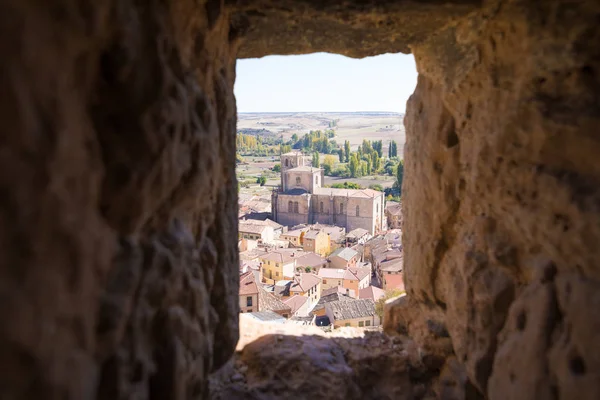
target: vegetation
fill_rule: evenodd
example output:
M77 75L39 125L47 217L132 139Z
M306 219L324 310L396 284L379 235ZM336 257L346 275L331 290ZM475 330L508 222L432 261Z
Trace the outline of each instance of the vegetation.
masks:
M404 170L404 160L400 160L400 161L397 166L396 171L396 180L395 184L401 195Z
M345 162L349 162L350 160L350 152L351 154L350 144L348 140L346 140L344 144L344 158Z
M397 152L397 144L393 139L390 143L390 145L388 151L388 157L390 158L397 157L398 153Z
M331 129L324 131L318 130L309 132L301 138L294 140L294 135L298 136L294 134L292 137L292 147L307 152L312 152L316 151L321 153L330 154L337 146L336 142L329 140L335 136L335 132Z
M265 185L267 180L266 176L262 175L257 178L256 183L260 184L260 186L264 186Z
M321 167L324 169L325 175L330 175L332 171L335 164L335 157L331 155L325 155L323 163L322 161Z
M376 190L382 192L384 192L384 189L382 185L380 184L373 184L369 186L369 189Z
M360 185L356 183L352 182L346 182L342 183L335 183L329 186L332 188L352 189L362 189L364 188Z
M272 167L272 171L276 172L277 173L281 172L281 165L282 164L278 163L276 164Z
M312 159L312 163L313 167L319 168L320 166L320 159L319 152L314 152Z
M392 298L397 297L406 292L398 289L393 289L391 290L386 290L384 296L375 303L375 312L383 322L384 312L384 305L386 301Z

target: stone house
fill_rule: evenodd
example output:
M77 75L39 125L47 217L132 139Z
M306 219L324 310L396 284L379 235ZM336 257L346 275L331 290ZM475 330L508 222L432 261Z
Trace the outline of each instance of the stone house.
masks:
M373 286L369 286L367 287L359 290L359 294L358 298L361 299L370 299L376 302L385 296L385 292L383 289Z
M368 287L371 282L371 273L369 268L359 268L349 267L351 268L344 269L324 268L318 271L318 275L323 281L322 286L324 291L335 287L340 287L344 289L344 293L351 297L357 297L360 289Z
M385 207L385 214L387 222L388 229L402 229L402 206L400 202L387 201Z
M273 283L285 279L291 279L294 275L296 264L295 251L277 250L269 250L259 257L262 265L263 280L267 283Z
M301 272L306 272L306 269L309 268L311 272L318 273L319 270L328 266L328 262L326 258L320 256L320 255L310 252L305 252L297 256L296 261L296 271Z
M286 304L273 294L267 291L263 287L259 287L258 298L258 311L270 311L276 313L285 318L288 318L292 315L290 306Z
M324 257L330 254L330 236L326 232L319 230L313 229L306 232L303 237L302 244L304 250L307 251L312 252Z
M311 314L317 316L326 316L325 304L330 302L337 301L349 300L352 298L347 295L345 290L341 286L337 286L327 289L323 289L319 301L313 308L310 313Z
M308 297L300 295L295 295L287 299L283 302L291 308L291 317L304 317L308 316L309 312L309 301Z
M346 247L335 250L329 257L330 265L329 267L332 268L344 269L348 267L352 267L356 265L359 260L359 254L356 250Z
M301 237L303 233L307 232L310 228L303 228L299 229L296 229L285 232L280 235L279 239L281 240L285 240L289 242L291 246L298 247L302 247L301 241Z
M368 230L361 228L356 228L351 231L346 235L346 239L348 243L353 245L356 244L363 244L367 242L368 240L372 238L372 236L369 232Z
M259 311L259 301L258 297L259 293L259 288L256 282L254 273L251 271L249 271L240 276L239 299L240 312L245 313Z
M264 243L271 243L275 238L275 232L273 227L267 224L261 223L263 221L256 221L252 220L250 221L239 221L238 230L238 235L239 239L261 240Z
M325 304L326 314L334 328L345 327L368 327L380 325L380 320L375 311L375 302L371 299L352 299L341 301L335 301Z

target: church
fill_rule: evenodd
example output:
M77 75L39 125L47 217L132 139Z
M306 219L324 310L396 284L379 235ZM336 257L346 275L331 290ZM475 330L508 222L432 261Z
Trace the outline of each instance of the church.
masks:
M349 189L327 188L323 187L324 177L324 169L311 167L307 156L298 151L281 154L281 185L272 193L272 207L273 219L280 224L286 226L294 226L300 224L312 224L316 223L332 225L343 227L348 231L358 228L366 229L372 236L383 230L384 193L370 189Z

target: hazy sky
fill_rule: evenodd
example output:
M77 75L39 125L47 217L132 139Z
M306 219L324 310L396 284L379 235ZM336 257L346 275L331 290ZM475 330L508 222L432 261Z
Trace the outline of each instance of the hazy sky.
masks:
M237 74L235 86L238 112L287 112L316 111L320 112L335 111L375 111L404 112L407 99L415 89L417 74L413 56L400 54L388 54L361 59L353 59L338 55L323 53L289 56L271 56L258 59L245 59L237 61Z

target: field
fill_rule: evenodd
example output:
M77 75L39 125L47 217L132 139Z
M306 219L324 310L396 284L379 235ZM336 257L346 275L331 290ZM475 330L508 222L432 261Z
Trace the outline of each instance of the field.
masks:
M405 132L402 122L403 114L395 113L356 113L242 113L238 114L237 130L249 132L263 130L282 136L284 140L289 140L295 132L299 137L311 130L323 130L328 129L331 122L336 121L334 140L339 144L343 144L345 140L349 141L353 151L363 142L364 138L372 141L383 140L383 153L387 154L389 141L394 140L398 143L398 153L401 158L405 139Z
M330 124L334 123L335 137L332 139L342 146L345 140L349 140L352 151L356 150L365 138L372 141L382 140L383 146L383 153L386 157L390 141L395 140L398 144L398 153L401 158L405 140L405 131L402 123L403 115L391 113L242 113L238 115L237 131L252 134L282 137L284 141L289 140L295 132L300 137L311 130L324 130L332 128ZM270 197L270 189L280 184L280 175L270 170L273 166L279 162L279 156L268 156L262 157L246 156L243 163L238 164L236 171L238 179L241 185L240 192L240 200L245 199L251 201L260 198L266 199ZM355 178L342 178L325 176L325 185L348 182L356 183L366 188L375 184L380 185L385 188L394 185L395 177L383 175ZM256 182L256 178L264 174L267 178L266 186L260 187ZM338 156L334 169L338 166ZM321 161L326 157L322 153Z

